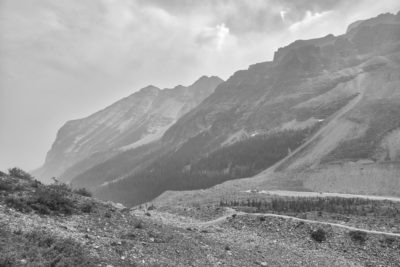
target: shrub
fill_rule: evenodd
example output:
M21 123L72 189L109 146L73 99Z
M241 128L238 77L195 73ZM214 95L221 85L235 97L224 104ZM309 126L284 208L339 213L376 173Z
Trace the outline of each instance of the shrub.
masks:
M71 238L60 238L46 232L36 230L25 234L16 236L9 233L0 236L0 244L8 244L2 248L0 246L0 266L20 266L21 264L18 260L22 259L26 262L25 266L95 266L95 262L87 256L82 246ZM22 247L25 249L20 249Z
M389 246L390 246L395 242L395 238L393 237L386 237L384 240L385 244Z
M144 222L140 221L136 223L135 226L136 229L143 229L144 227L143 223Z
M92 197L92 193L88 190L85 188L78 188L80 189L75 189L73 192L76 194L87 197Z
M324 230L320 228L311 232L311 238L314 240L318 242L322 242L326 240L326 234L325 230Z
M71 187L70 187L66 184L62 183L58 183L56 184L52 184L47 186L48 189L49 187L49 189L57 191L61 193L71 193L72 191Z
M15 209L21 212L30 212L32 209L28 202L27 203L26 199L19 197L10 196L5 199L5 203L6 205Z
M94 203L92 202L87 202L89 203L84 203L81 207L81 211L85 213L91 213L93 211L94 207Z
M36 190L34 198L32 202L34 208L40 213L44 211L50 210L56 213L72 214L74 208L74 204L72 200L68 196L68 191L65 186L55 185L39 188ZM41 214L49 214L45 212ZM40 208L41 205L44 208Z
M13 177L22 179L27 180L33 180L33 177L28 173L21 169L17 167L12 168L8 169L9 175Z
M2 171L0 171L0 177L3 177L8 175Z
M361 244L365 243L365 242L367 239L367 233L362 231L354 230L356 231L350 231L349 234L351 238L354 242L357 242Z
M0 191L12 191L13 189L13 188L12 184L8 181L4 180L0 180Z
M32 184L33 189L34 188L37 188L43 184L39 181L38 180L34 180Z
M32 195L10 196L5 199L6 205L15 209L21 212L29 212L33 210L40 214L71 214L76 209L75 204L71 198L69 194L70 190L67 186L63 185L40 186L40 183L35 182L34 184L36 189ZM13 189L14 191L18 189L17 187Z

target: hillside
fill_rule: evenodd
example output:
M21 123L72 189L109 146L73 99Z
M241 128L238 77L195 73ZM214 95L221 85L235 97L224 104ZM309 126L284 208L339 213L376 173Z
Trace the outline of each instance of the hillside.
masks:
M83 119L69 121L58 131L56 139L47 155L44 165L38 170L34 172L36 176L48 179L53 176L61 176L62 180L68 181L80 173L101 162L124 151L152 142L160 138L165 131L178 119L193 108L214 91L215 87L222 82L221 78L204 76L189 86L176 86L175 88L162 90L153 86L148 86L129 96Z
M231 203L234 207L227 207L228 203L199 206L189 204L175 207L156 207L152 205L131 209L109 202L101 202L88 196L85 190L73 191L67 186L62 184L44 185L17 169L13 169L9 174L0 174L0 266L179 266L354 266L396 266L399 261L400 236L398 226L393 227L391 232L378 229L381 225L369 224L372 229L364 229L354 226L354 219L364 225L365 216L332 214L333 220L344 220L351 216L351 221L337 223L321 222L330 212L326 212L315 220L275 214L257 213L255 209L244 211L246 202ZM381 216L392 216L386 222L388 227L392 220L398 219L399 203L354 200L342 201L338 204L356 202L373 208L372 212L379 210ZM390 213L397 208L397 216ZM313 205L306 204L312 211ZM358 209L350 209L350 214ZM283 198L279 203L286 203ZM302 212L298 216L306 216Z
M168 190L188 190L208 188L228 180L256 176L262 189L275 189L318 190L389 195L397 195L400 190L396 176L399 159L398 133L400 125L399 115L400 107L400 12L396 15L386 14L353 24L345 34L338 36L328 35L324 37L310 40L300 40L277 50L273 61L255 64L234 74L199 105L182 117L168 129L158 142L128 151L124 154L110 159L88 170L75 178L72 182L75 186L86 186L94 190L97 197L133 205L148 201ZM376 179L373 183L362 183L370 173L363 171L366 163ZM386 163L395 167L388 169L382 168ZM250 189L243 181L241 189ZM347 179L342 178L349 173L355 174Z

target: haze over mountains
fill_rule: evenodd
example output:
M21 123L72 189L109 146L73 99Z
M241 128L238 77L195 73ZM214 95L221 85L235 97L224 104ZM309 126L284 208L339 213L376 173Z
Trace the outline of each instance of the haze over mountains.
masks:
M152 142L160 138L167 129L179 118L193 108L214 91L215 87L223 81L219 78L203 76L190 86L176 86L175 88L162 90L154 86L148 86L129 96L86 118L67 122L59 131L52 147L47 156L45 165L34 173L42 177L62 176L66 181L74 173L87 169L91 166L124 151ZM65 171L78 164L77 170L70 170L72 174Z
M207 188L228 180L263 175L267 186L283 189L298 188L302 189L390 195L399 195L400 187L398 176L400 163L400 12L395 14L383 14L371 19L352 23L345 34L339 36L327 35L321 38L297 41L276 51L273 61L254 64L247 69L238 71L225 82L216 77L203 77L191 86L163 90L153 87L148 87L84 119L67 122L60 130L42 168L35 173L39 177L59 176L77 187L88 187L97 197L123 203L130 206L151 200L167 190L187 190ZM274 172L262 172L272 166Z

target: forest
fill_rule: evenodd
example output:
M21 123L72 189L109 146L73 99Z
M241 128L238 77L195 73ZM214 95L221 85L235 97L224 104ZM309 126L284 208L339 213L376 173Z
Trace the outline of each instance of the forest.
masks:
M225 147L220 148L211 153L207 154L214 140L210 134L206 132L200 134L190 139L177 150L162 155L145 169L118 183L107 185L96 194L103 198L107 198L130 205L135 205L152 199L167 190L191 190L208 188L228 180L252 176L264 170L286 156L300 145L316 130L317 125L300 131L287 130L254 136ZM107 193L116 190L120 193L116 196Z

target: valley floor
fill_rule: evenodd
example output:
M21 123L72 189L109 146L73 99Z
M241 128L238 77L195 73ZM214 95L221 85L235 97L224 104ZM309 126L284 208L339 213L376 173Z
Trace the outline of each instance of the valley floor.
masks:
M3 176L1 180L0 197L0 266L99 266L106 267L129 266L400 266L400 232L398 228L398 203L372 200L357 203L366 206L365 212L375 212L378 216L358 216L359 209L350 209L345 216L339 214L287 211L270 213L266 204L256 207L250 202L235 202L230 206L229 202L198 203L188 201L184 204L162 206L144 205L129 209L110 203L103 203L89 197L81 196L60 185L46 186L32 180L26 180ZM344 199L324 202L326 207L335 208L343 203L347 205L352 203ZM279 196L277 201L283 205L287 197ZM60 209L66 203L71 206L69 210ZM384 230L380 222L383 218L386 222ZM243 199L250 194L242 192ZM267 194L255 194L258 198ZM317 208L318 201L312 203ZM59 206L53 207L54 202Z
M0 223L3 231L19 235L39 230L63 238L70 238L82 246L97 266L400 266L400 234L395 234L361 230L366 233L361 239L353 238L349 233L358 231L352 227L331 223L326 223L274 214L251 214L217 206L170 208L162 208L151 210L140 209L126 210L116 210L111 207L104 206L93 213L86 215L74 215L70 217L51 217L21 213L0 205ZM316 242L309 234L318 229L322 229L326 234L326 241ZM11 249L13 244L7 244Z

